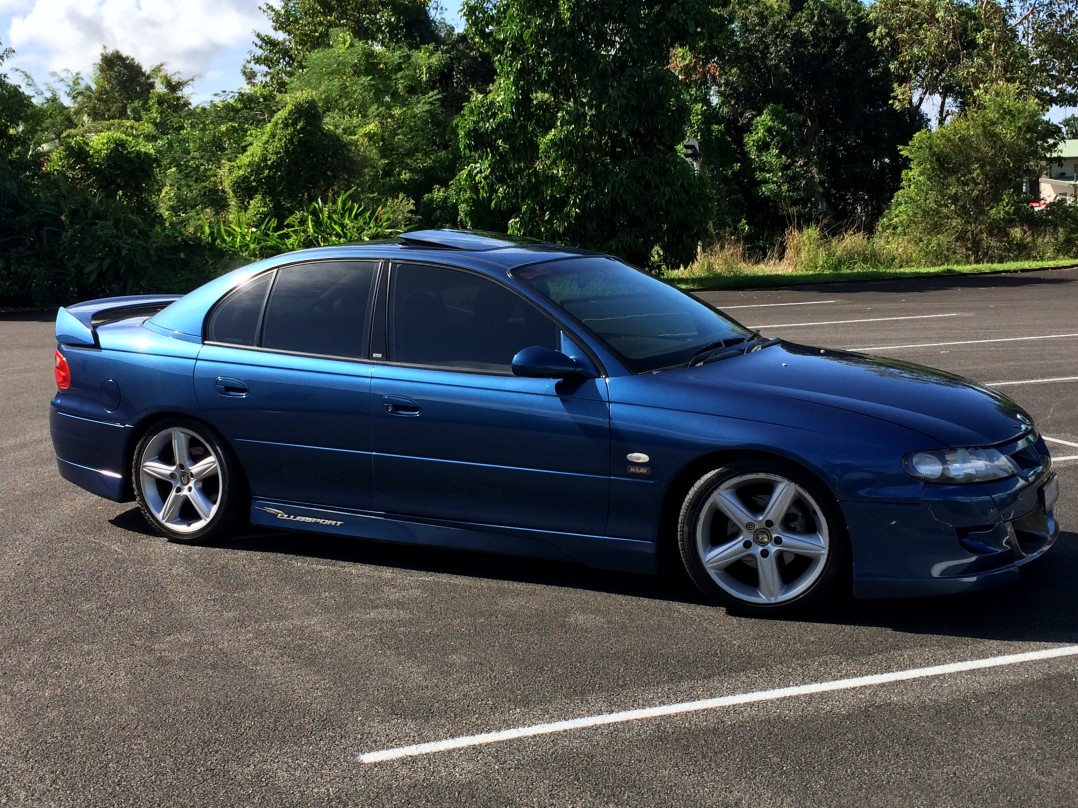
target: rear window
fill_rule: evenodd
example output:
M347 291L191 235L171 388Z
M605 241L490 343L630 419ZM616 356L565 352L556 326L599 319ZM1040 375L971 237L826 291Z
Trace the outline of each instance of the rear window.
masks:
M278 271L265 311L261 342L262 348L292 352L356 358L361 357L377 262L319 262L293 266Z
M207 341L243 346L254 346L257 340L259 324L273 273L267 273L257 277L228 295L216 308L212 314L207 329Z
M206 332L207 341L297 353L356 358L363 356L375 276L378 263L373 261L323 261L290 266L255 278L230 294L211 313Z

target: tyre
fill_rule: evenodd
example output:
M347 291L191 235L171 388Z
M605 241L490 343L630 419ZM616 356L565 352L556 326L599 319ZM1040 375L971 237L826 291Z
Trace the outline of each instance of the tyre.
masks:
M207 426L189 419L174 419L154 426L141 439L134 454L132 472L136 500L145 518L156 531L173 542L201 543L219 539L233 522L241 497L237 496L238 482L228 450Z
M765 461L731 463L706 474L687 493L679 516L678 537L683 566L704 595L737 611L759 615L801 612L819 604L834 592L846 569L848 555L846 531L833 499L813 478L793 467Z

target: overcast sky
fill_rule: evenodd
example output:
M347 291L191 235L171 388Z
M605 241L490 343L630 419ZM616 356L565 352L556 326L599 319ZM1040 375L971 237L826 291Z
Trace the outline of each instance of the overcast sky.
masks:
M198 77L191 90L196 101L209 101L214 92L237 89L244 84L239 70L254 41L254 31L269 31L269 24L259 8L263 0L0 0L0 46L15 50L15 55L0 67L14 81L13 67L29 72L41 86L52 81L50 73L67 70L88 75L104 49L117 49L136 58L146 68L164 62L170 71L185 77ZM450 22L456 22L459 0L444 0Z

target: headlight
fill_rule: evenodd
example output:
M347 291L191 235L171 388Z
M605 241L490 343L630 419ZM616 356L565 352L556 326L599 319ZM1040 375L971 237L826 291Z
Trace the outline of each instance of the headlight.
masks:
M976 483L1002 479L1015 475L1018 469L1009 457L992 448L960 448L917 452L903 457L903 466L906 472L917 479L937 483Z

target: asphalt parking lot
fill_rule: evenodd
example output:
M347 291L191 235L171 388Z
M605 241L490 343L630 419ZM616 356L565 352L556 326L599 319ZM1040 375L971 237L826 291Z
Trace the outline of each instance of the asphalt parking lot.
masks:
M59 480L49 442L47 412L52 390L52 316L0 315L0 806L920 806L1075 805L1078 801L1078 304L1078 269L1013 274L704 294L745 324L797 342L867 351L944 368L999 387L1031 412L1056 457L1062 492L1057 512L1064 529L1059 545L1015 586L978 595L927 601L852 602L801 621L742 619L703 604L681 580L606 573L569 566L284 533L250 533L213 547L172 546L150 534L133 505L103 501Z

